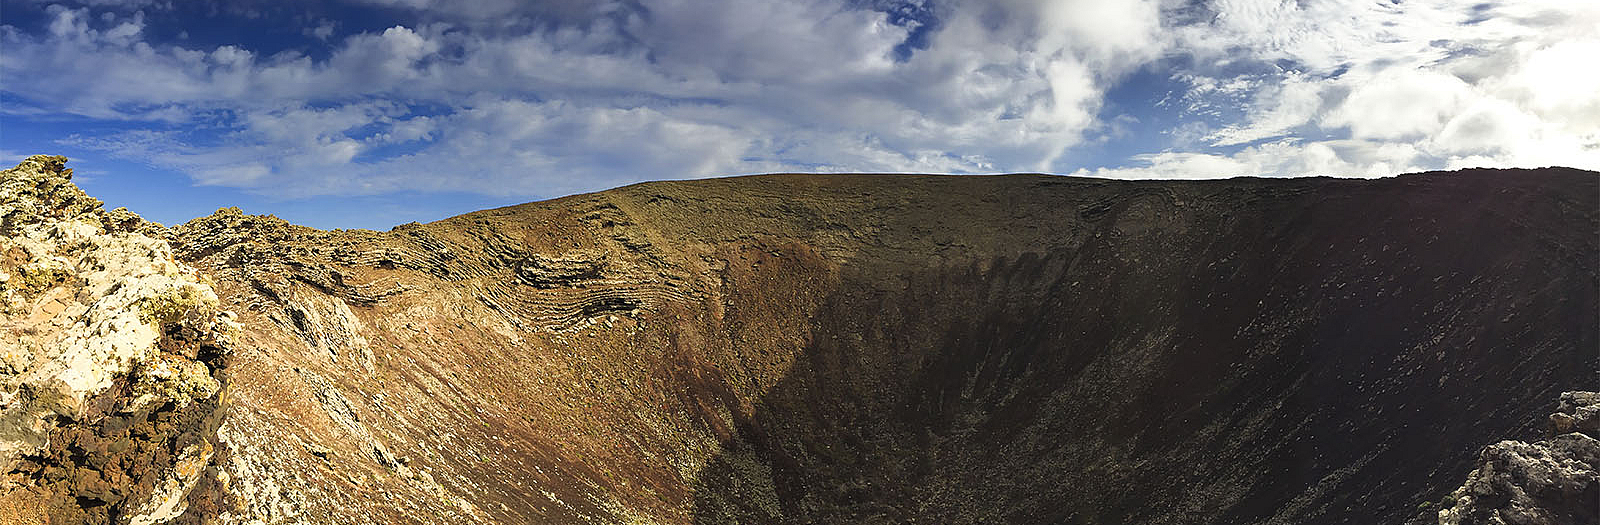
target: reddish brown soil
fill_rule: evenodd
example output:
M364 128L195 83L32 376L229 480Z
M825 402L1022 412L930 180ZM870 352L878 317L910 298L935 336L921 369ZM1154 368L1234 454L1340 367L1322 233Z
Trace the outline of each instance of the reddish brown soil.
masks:
M387 232L318 232L260 218L218 215L177 229L178 253L211 272L247 327L245 350L230 358L230 423L271 439L233 454L316 473L282 482L311 495L301 515L326 521L552 523L641 521L693 523L1395 523L1430 515L1420 509L1461 483L1478 447L1532 428L1559 392L1595 386L1600 332L1600 175L1577 169L1434 172L1377 180L1324 179L1133 182L1038 176L781 175L650 184L482 212Z

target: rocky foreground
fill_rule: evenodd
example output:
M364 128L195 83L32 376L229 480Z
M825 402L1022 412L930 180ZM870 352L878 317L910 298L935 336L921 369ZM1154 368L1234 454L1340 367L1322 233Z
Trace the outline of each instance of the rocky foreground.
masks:
M1461 487L1441 500L1440 525L1480 524L1543 525L1600 523L1600 439L1600 392L1568 392L1562 394L1557 412L1550 415L1549 438L1532 443L1508 440L1483 448L1478 464Z
M71 184L65 158L33 156L0 179L0 523L1507 523L1597 523L1600 483L1596 481L1600 326L1600 173L1556 168L1415 174L1374 181L1325 179L1132 182L1024 175L993 177L794 175L651 183L377 231L320 231L230 209L170 228L103 206Z
M93 523L168 523L189 510L216 513L215 505L195 495L196 486L215 484L219 424L223 418L222 359L239 328L230 313L218 309L218 299L205 275L174 260L170 244L157 237L162 229L120 209L109 212L69 182L61 157L33 157L0 177L0 330L0 469L6 476L0 484L0 516L5 523Z

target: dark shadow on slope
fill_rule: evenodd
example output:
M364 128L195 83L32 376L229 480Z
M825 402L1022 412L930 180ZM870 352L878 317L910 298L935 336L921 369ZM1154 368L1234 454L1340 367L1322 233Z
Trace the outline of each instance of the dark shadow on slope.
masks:
M696 480L695 523L1392 523L1429 519L1439 498L1462 481L1478 447L1534 428L1559 392L1594 385L1600 311L1600 190L1592 173L1565 171L1509 178L1503 172L1405 177L1379 181L1231 181L1187 186L1155 208L1134 198L1103 202L1077 248L1010 258L974 257L972 264L913 271L859 263L813 317L809 347Z

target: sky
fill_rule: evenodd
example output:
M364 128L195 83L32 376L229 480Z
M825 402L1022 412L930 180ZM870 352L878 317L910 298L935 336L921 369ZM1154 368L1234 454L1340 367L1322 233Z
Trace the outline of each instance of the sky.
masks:
M1046 173L1137 179L1314 176L1370 177L1466 167L1600 166L1600 2L1587 0L1461 1L1423 0L483 0L452 2L441 0L0 0L0 162L10 165L35 152L68 155L81 187L108 202L170 225L232 205L318 228L377 228L646 181L776 172Z

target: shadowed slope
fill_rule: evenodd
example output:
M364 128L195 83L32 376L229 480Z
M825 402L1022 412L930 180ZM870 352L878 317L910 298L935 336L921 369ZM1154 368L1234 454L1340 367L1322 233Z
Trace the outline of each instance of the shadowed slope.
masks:
M217 436L204 483L174 494L187 520L233 523L1382 523L1429 516L1419 506L1461 485L1479 447L1530 428L1558 392L1595 384L1600 175L1549 168L1418 174L1379 180L1326 179L1129 182L1042 176L781 175L651 183L397 227L391 231L320 231L230 209L149 235L167 240L175 257L209 274L219 300L241 323L222 370L221 427L170 428L179 435Z
M1114 196L1088 203L1063 195L1061 209L1029 217L1040 223L1068 224L1061 246L908 267L864 258L853 261L808 326L809 342L783 381L767 393L723 454L698 476L696 523L1392 523L1432 517L1430 506L1459 482L1479 446L1531 427L1557 393L1596 381L1596 180L1593 174L1556 171L1417 175L1377 181L1330 180L1116 183ZM999 246L1028 247L1016 229L980 232Z

